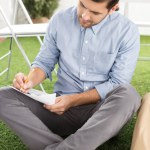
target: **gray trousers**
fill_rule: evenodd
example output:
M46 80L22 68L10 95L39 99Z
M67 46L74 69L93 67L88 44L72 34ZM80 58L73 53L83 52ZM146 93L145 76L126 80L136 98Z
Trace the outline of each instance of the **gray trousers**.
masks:
M34 150L93 150L106 141L117 134L124 125L131 119L133 115L138 109L140 105L140 96L131 85L120 85L113 90L107 94L106 98L102 104L100 103L87 105L83 105L71 108L62 115L58 115L48 111L43 106L43 104L33 100L26 96L10 88L0 88L0 119L4 121L20 138L29 149Z

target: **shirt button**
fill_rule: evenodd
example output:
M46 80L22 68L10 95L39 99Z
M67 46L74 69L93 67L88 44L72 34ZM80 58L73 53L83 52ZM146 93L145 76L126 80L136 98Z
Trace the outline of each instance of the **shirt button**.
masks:
M82 72L82 75L84 75L84 72Z
M85 43L87 44L88 42L86 39Z
M85 60L85 57L83 57L83 60Z

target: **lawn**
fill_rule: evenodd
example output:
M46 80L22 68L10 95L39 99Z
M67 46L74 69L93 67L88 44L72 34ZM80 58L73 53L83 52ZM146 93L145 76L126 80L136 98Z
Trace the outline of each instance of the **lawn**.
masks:
M129 150L131 142L133 129L135 124L136 116L134 116L130 123L127 124L121 131L118 136L115 137L108 141L98 148L98 150ZM134 75L132 80L132 84L137 90L140 94L142 97L146 92L150 91L150 61L138 61ZM27 150L23 143L19 140L19 139L4 123L0 122L0 150ZM24 72L26 75L28 72L28 67L16 45L14 43L13 46L12 57L11 64L10 75L8 80L7 81L4 74L0 79L0 87L10 84L12 84L12 81L15 74L19 72ZM39 46L40 46L36 38L28 38L28 39L21 38L18 40L20 40L26 50L27 55L28 55L30 60L33 61L35 57L39 50ZM53 90L53 86L57 78L53 72L53 80L50 84L49 80L44 81L43 85L46 90L46 92L51 93ZM0 56L6 52L6 51L9 47L9 38L2 43L0 43ZM141 46L140 55L141 56L143 56L150 57L150 47L146 46ZM141 37L141 43L150 43L150 37ZM0 62L0 72L6 65L6 58L4 61Z

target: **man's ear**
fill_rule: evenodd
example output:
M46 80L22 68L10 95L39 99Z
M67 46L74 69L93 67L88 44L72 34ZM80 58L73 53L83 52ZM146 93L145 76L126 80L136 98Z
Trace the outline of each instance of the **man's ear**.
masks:
M110 9L109 14L110 15L115 11L118 9L119 9L119 3L118 3Z

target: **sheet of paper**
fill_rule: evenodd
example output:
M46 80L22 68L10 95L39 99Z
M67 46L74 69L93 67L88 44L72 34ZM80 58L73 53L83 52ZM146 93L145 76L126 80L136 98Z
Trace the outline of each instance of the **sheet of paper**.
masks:
M10 87L19 92L31 98L40 102L44 104L46 104L50 105L55 104L56 93L50 94L48 94L44 92L38 90L32 89L29 90L29 93L24 93L12 86L10 86Z

